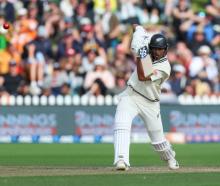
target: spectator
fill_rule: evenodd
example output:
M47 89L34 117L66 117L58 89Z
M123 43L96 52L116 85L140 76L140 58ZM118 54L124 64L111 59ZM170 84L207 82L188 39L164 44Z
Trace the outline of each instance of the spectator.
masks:
M189 48L190 48L192 52L194 55L198 55L198 53L197 52L200 47L200 46L205 45L210 47L211 49L211 44L207 41L204 34L204 30L203 27L197 27L197 29L195 33L194 34L193 38L187 43Z
M144 0L143 2L143 6L142 6L144 11L147 13L148 17L149 23L156 24L158 23L160 19L160 15L162 10L162 6L163 6L161 2L162 1L157 0L153 0L149 1L150 0Z
M40 94L40 87L42 87L43 80L44 76L44 70L46 63L47 59L53 57L52 46L51 42L49 38L47 38L47 34L44 26L39 26L38 29L38 34L36 38L32 41L26 45L26 50L27 53L25 57L28 62L28 66L30 79L31 85L31 90L35 92L39 92Z
M170 83L172 92L173 92L177 95L181 95L183 92L187 82L187 78L185 74L186 72L186 71L183 65L179 64L175 64L173 67L173 73L171 78L169 82Z
M8 73L9 69L9 65L8 65L11 59L11 55L9 53L7 49L6 50L4 49L5 50L0 50L0 57L1 55L0 62L0 75Z
M98 51L98 47L95 43L95 45L88 44L84 46L84 50L85 54L83 57L82 62L82 67L84 72L86 73L93 70L95 67L94 61L97 56L99 55Z
M28 54L28 66L30 78L31 86L31 92L34 94L40 94L40 86L42 86L43 79L43 75L44 63L45 63L44 56L43 57L42 53L37 53L36 50L36 45L35 45L32 43L27 46Z
M87 91L85 95L92 96L97 96L95 97L102 95L100 96L105 96L107 92L107 88L101 79L97 78L99 79L95 79L95 80L91 86Z
M209 1L205 8L207 12L210 16L212 16L213 25L214 24L218 24L219 26L220 22L220 8L219 1L217 0L209 0Z
M8 73L9 69L9 62L13 60L14 61L17 63L17 68L19 73L22 73L23 72L23 68L21 62L21 56L19 52L15 49L14 45L13 45L9 43L6 49L2 50L0 50L0 57L1 55L0 62L0 74L4 74Z
M1 82L0 82L0 97L6 96L7 97L10 96L10 94L9 95L7 91L5 91L5 88L1 86ZM1 76L0 79L1 79ZM0 81L1 81L1 80Z
M54 57L53 51L52 48L52 43L51 38L48 37L48 33L46 31L45 26L41 25L39 25L37 29L37 37L32 41L28 44L34 44L36 48L35 55L37 59L40 54L45 62L46 60Z
M71 88L69 83L66 83L62 84L62 85L60 89L60 94L64 96L71 95Z
M202 80L200 79L196 79L195 92L196 95L201 96L208 95L208 96L212 95L212 88L209 82L207 81Z
M41 96L46 96L47 97L53 94L52 93L51 87L47 86L49 87L42 87L41 94Z
M19 73L18 75L17 65L15 61L10 61L9 64L9 72L7 74L3 75L3 86L8 93L12 95L17 95L18 93L18 88L20 84L23 80L23 78Z
M186 31L193 23L193 19L194 15L193 11L190 7L190 2L187 0L179 0L177 5L174 7L172 12L173 18L173 25L174 31L176 34L176 39L179 41L185 41L186 35Z
M207 13L210 18L211 22L213 26L214 34L213 40L211 42L213 46L217 46L220 42L220 33L219 35L220 31L220 10L219 1L217 0L209 0L209 1L205 8ZM219 59L219 56L215 57Z
M120 17L123 24L140 24L136 10L135 2L136 4L136 2L132 0L120 0L120 4L121 6L119 14L119 18Z
M44 9L45 9L46 4L44 3L47 3L43 0L22 0L24 8L29 9L33 9L31 10L30 10L30 14L33 14L31 15L35 14L36 15L35 19L36 18L39 24L43 24ZM17 6L18 8L18 5Z
M216 63L216 61L210 57L211 51L211 50L208 46L204 45L205 46L201 46L198 51L198 56L195 56L192 60L192 62L190 66L190 76L192 77L196 77L203 81L207 82L210 86L212 91L214 91L218 83L218 69Z
M107 43L107 47L110 47L115 48L118 43L118 39L120 35L121 30L120 29L120 23L118 18L115 13L111 11L111 6L110 1L105 1L105 6L106 10L102 17L101 21L103 33L104 33L105 39Z
M26 44L30 42L37 37L37 29L38 23L36 19L29 19L28 14L28 10L24 8L20 8L18 12L18 16L17 20L15 24L15 31L12 37L11 41L12 43L19 52L22 53Z
M106 42L106 40L104 41L102 40L104 39L96 36L97 28L91 24L91 21L87 18L83 18L81 19L80 28L80 36L81 36L84 49L88 47L91 47L93 49L92 45L93 47L94 45L94 49L97 49L97 52L102 56L105 58L106 58L106 54L105 50L106 44L103 42ZM95 25L98 26L100 25Z
M52 74L45 77L43 84L43 89L46 89L51 88L51 93L56 96L60 94L61 94L61 88L63 84L68 83L68 78L67 74L61 67L59 63L54 63L53 66L53 70Z
M70 85L71 90L71 94L74 95L83 95L84 93L83 84L84 82L85 72L82 66L82 55L80 53L76 53L72 62L72 68L68 75L69 79L68 81Z
M79 29L80 27L80 25L83 19L87 18L88 19L92 22L90 23L94 23L94 15L90 8L86 2L80 2L76 8L76 13L75 13L73 18L74 22L75 23L77 28Z
M116 78L116 86L113 91L113 93L117 93L117 92L122 90L124 88L123 85L125 86L127 81L135 67L135 65L134 58L128 54L126 50L123 46L122 44L121 44L117 46L115 55L113 61L112 63L111 61L111 70L112 72ZM119 90L116 89L119 88Z
M188 75L189 71L190 65L191 64L193 55L191 51L187 46L186 43L182 42L177 42L176 47L176 52L177 56L176 61L184 66L185 70L185 74Z
M71 20L76 13L75 11L77 6L78 6L78 0L62 0L60 3L60 8L65 17L66 18L70 18Z
M171 86L168 82L164 82L161 87L161 95L160 97L161 101L168 103L177 103L178 101L177 96L172 90Z
M91 71L86 74L84 84L84 88L87 90L91 89L92 86L94 82L98 79L100 79L107 88L110 89L114 88L115 84L115 78L112 74L106 67L106 63L104 59L102 57L98 56L98 58L97 56L94 62L95 66L95 67L94 71Z
M47 12L45 12L45 17L44 17L46 32L47 32L49 36L58 37L59 33L60 29L61 30L63 24L64 26L64 21L61 10L59 8L58 4L54 1L49 1L49 4Z
M63 37L61 37L61 39L58 44L58 48L56 58L58 61L61 58L66 56L67 55L69 54L67 53L72 51L70 50L77 52L82 52L82 46L80 42L82 41L78 41L75 37L75 33L74 35L75 30L69 29L65 31Z
M24 81L21 81L20 85L19 83L18 92L17 90L18 95L24 96L29 95L31 95L29 83L27 81L23 80Z
M183 94L186 95L195 96L196 94L196 88L195 88L197 83L197 79L195 78L190 78L192 79L188 79L185 87L184 90Z
M121 73L122 74L117 74L115 77L115 86L114 88L110 90L110 94L115 95L119 94L120 93L124 90L125 90L125 89L127 85L127 77L125 77L125 74Z
M171 21L171 19L172 11L175 6L174 0L166 0L164 6L164 11L163 12L164 16L164 20L166 23L170 23Z
M130 50L130 35L132 31L131 23L136 23L146 24L146 30L151 33L161 32L169 38L169 50L167 56L172 65L173 77L169 80L171 81L170 88L166 86L163 91L169 94L173 85L175 88L175 94L188 94L192 95L201 94L219 94L219 84L220 54L219 45L220 41L219 10L219 5L217 0L211 0L204 4L204 8L206 12L201 12L196 5L199 2L186 0L169 0L163 1L153 0L149 1L125 0L98 0L88 1L66 0L55 0L50 1L38 0L0 0L0 22L1 26L7 20L11 26L8 32L0 32L0 95L10 95L3 85L3 76L9 73L9 61L16 61L16 71L23 79L16 93L11 94L30 95L43 95L48 96L52 94L56 95L61 94L82 95L91 90L93 95L115 94L122 91L130 74L136 65L134 62L134 57ZM211 51L208 56L197 52L203 45L208 46ZM175 71L175 65L181 65L186 70L179 80L179 72ZM95 64L98 58L105 62L104 66ZM187 81L182 86L182 80L183 76ZM178 83L181 84L178 89ZM193 2L193 9L191 6Z
M201 28L203 31L205 38L206 41L211 42L213 40L214 34L213 26L211 22L209 17L207 16L205 12L200 11L196 16L195 14L195 19L194 19L195 21L194 22L187 31L187 41L189 41L193 39L193 36L197 29L201 27Z
M15 20L15 10L13 4L9 2L6 0L1 0L0 3L0 13L4 15L5 19L9 22L13 23Z

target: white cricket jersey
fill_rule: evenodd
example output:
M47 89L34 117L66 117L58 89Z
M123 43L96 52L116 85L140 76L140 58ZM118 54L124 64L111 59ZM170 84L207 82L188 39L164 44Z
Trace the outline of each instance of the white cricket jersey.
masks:
M160 95L161 91L161 87L160 89L162 83L169 78L171 69L169 61L168 62L167 57L164 57L157 61L154 61L153 64L153 69L156 70L156 74L155 74L151 76L151 80L145 81L141 81L138 79L137 68L136 69L132 74L127 83L129 85L137 92L141 94L145 97L149 98L151 100L159 100Z

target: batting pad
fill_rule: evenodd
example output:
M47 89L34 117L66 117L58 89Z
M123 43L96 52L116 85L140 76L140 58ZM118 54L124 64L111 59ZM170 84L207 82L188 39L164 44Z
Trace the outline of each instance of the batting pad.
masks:
M152 144L154 148L154 150L158 152L162 160L168 161L166 160L174 159L175 157L175 151L173 151L169 142L168 141L164 141L160 143L152 143Z
M114 130L114 151L115 149L114 164L116 164L119 160L123 160L128 166L130 166L129 159L129 155L130 137L130 130L125 128L118 128Z

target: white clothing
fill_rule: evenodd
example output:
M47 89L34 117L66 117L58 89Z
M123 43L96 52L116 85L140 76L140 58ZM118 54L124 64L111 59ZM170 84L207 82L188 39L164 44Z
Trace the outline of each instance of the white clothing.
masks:
M136 15L135 5L130 1L125 0L127 1L120 0L122 1L121 4L121 9L120 14L121 20L125 20L129 18L135 17Z
M62 0L60 3L60 8L62 12L65 16L66 17L72 17L74 14L74 8L71 3L70 0Z
M111 18L112 15L111 12L106 12L103 16L102 20L101 24L102 22L102 26L104 34L109 34L110 29L110 25L109 22Z
M157 61L153 62L153 69L158 71L157 72L157 73L151 76L151 81L139 81L138 77L137 70L134 71L128 81L128 85L131 85L135 90L143 95L148 98L152 100L158 99L159 101L160 93L161 93L160 86L165 80L167 80L170 74L171 68L169 63L166 57L164 57Z
M86 57L85 56L82 60L82 68L83 72L87 72L86 73L90 71L93 71L95 67L94 60L93 62L89 62L88 58Z
M128 81L128 87L119 96L119 102L117 107L115 116L114 135L114 164L121 160L124 161L127 166L130 166L129 158L130 136L132 122L134 118L138 115L142 118L147 129L148 134L151 140L152 145L157 144L157 146L161 146L168 143L165 138L163 131L163 127L161 119L159 98L160 96L160 87L163 82L169 77L171 68L169 63L166 57L165 57L153 62L153 68L158 72L151 76L151 81L139 81L137 73L137 70L135 70ZM174 151L172 151L171 146L168 145L158 152L165 161L169 161L170 159L174 159L176 153L170 153Z
M157 143L155 142L166 141L163 132L163 128L161 120L160 111L160 107L159 102L151 102L147 100L135 92L129 87L127 88L120 97L120 99L116 110L115 121L114 134L115 150L114 165L119 161L121 157L128 166L130 166L129 157L130 135L132 122L134 118L138 115L142 118L146 126L148 134L152 142Z
M127 89L119 95L119 102L117 107L115 116L114 135L114 164L117 164L117 162L122 161L128 166L130 166L129 157L130 135L132 122L134 118L138 115L142 118L147 129L148 134L155 149L160 155L162 160L176 162L175 157L175 153L169 144L166 140L164 136L163 129L160 112L160 105L159 100L161 92L161 84L169 78L170 74L171 68L166 56L158 60L152 62L153 74L148 81L140 81L137 73L137 69L133 72L127 83L128 85ZM151 37L142 26L137 26L133 35L131 43L131 48L133 52L136 56L139 56L139 50L143 47L148 47Z

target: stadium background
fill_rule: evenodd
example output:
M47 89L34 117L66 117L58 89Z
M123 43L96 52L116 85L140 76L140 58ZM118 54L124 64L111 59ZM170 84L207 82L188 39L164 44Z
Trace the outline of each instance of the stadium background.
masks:
M11 26L8 32L0 32L0 145L1 149L0 158L1 185L62 185L118 185L124 184L129 185L144 185L147 179L149 184L158 185L176 185L177 180L179 185L201 185L198 179L205 185L218 185L219 164L220 116L220 100L219 51L220 37L219 20L220 14L218 1L208 1L168 0L164 1L112 0L107 1L101 0L88 1L66 0L38 0L0 0L0 25L7 21ZM175 147L182 166L180 173L170 173L152 150L142 122L138 117L134 121L132 132L131 160L134 168L130 173L129 178L124 174L114 172L112 168L113 151L112 140L112 127L117 99L117 94L125 89L128 78L135 66L133 54L129 51L129 45L133 22L144 25L149 32L156 32L161 31L167 36L169 43L168 58L172 67L172 73L168 82L162 86L161 109L166 136ZM178 5L183 7L180 12Z

